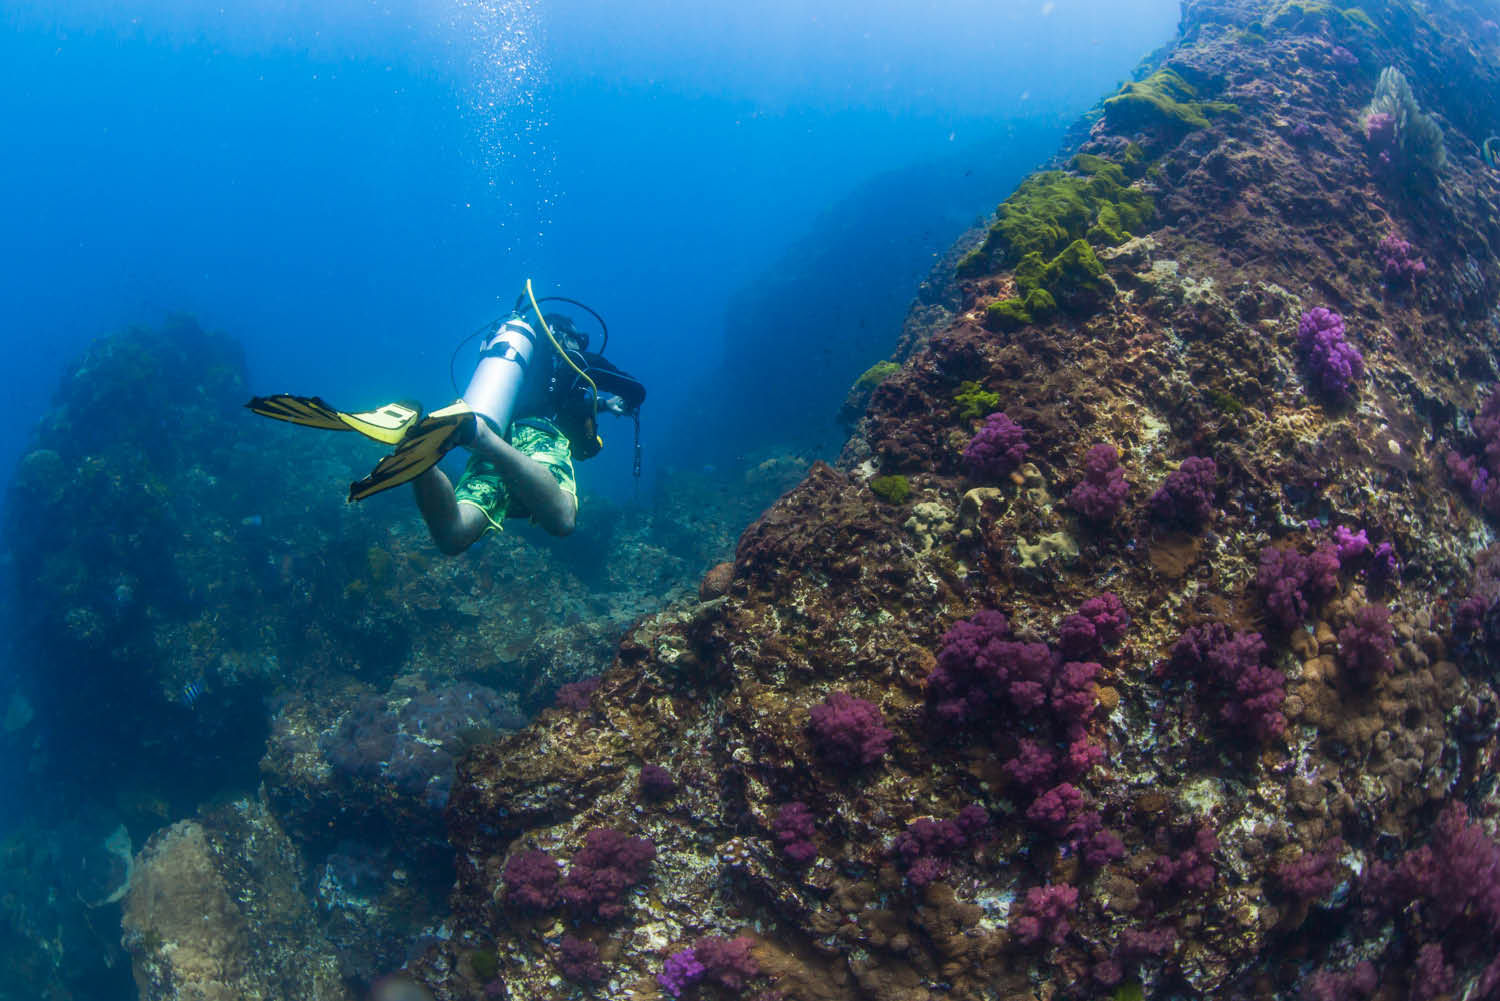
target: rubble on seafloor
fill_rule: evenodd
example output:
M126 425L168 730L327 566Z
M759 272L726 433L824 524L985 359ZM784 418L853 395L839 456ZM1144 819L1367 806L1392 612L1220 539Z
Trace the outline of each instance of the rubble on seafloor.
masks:
M1478 148L1500 122L1500 35L1466 4L1377 1L1357 8L1276 0L1186 2L1180 38L1086 120L1052 168L1023 185L955 263L956 308L921 307L927 320L850 397L866 408L840 464L817 467L741 537L731 579L634 627L598 689L463 760L447 816L458 865L450 936L408 967L439 998L755 998L1500 997L1500 810L1494 796L1500 586L1475 565L1494 537L1500 406L1483 403L1496 370L1500 181ZM597 840L646 846L610 862Z

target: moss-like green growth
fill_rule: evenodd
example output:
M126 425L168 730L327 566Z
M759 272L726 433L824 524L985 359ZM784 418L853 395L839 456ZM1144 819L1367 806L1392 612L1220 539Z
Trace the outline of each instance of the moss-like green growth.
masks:
M1051 304L1076 312L1085 312L1098 306L1107 298L1110 288L1104 269L1096 254L1086 241L1079 239L1071 243L1052 259L1043 263L1040 255L1029 255L1018 265L1015 273L1017 286L1025 295L1029 307L1033 303L1033 293L1040 291L1046 293Z
M899 370L900 366L896 363L888 360L876 363L859 376L855 383L856 389L864 389L871 388L879 384Z
M488 983L498 976L499 968L498 957L495 951L484 949L470 953L470 963L477 978L483 983Z
M902 504L910 494L911 488L907 477L898 474L873 478L870 482L870 487L875 494L883 500L892 504Z
M1279 28L1294 28L1311 22L1324 23L1341 27L1352 27L1378 32L1378 27L1365 11L1358 7L1340 8L1323 0L1289 0L1276 8L1262 23L1262 28L1267 25Z
M1132 142L1124 151L1122 165L1092 154L1078 154L1070 164L1072 171L1043 171L1029 177L997 208L996 219L984 243L965 254L954 268L957 277L970 277L984 273L991 265L1013 266L1035 253L1044 264L1077 239L1087 239L1101 245L1117 246L1148 226L1156 211L1149 194L1132 187L1130 178L1139 176L1148 167L1143 149Z
M1014 330L1034 322L1034 317L1026 308L1023 298L1011 297L991 303L986 309L985 325L991 329L1006 331Z
M1018 296L992 302L986 309L986 325L992 329L1010 330L1045 319L1060 307L1076 313L1083 313L1098 307L1109 295L1111 287L1101 262L1087 241L1077 238L1049 260L1036 250L1027 254L1015 265L1014 278Z
M960 405L959 416L965 420L977 419L995 411L998 406L1000 397L998 393L984 390L976 381L964 381L960 385L958 392L954 395L954 401Z
M1014 297L996 301L988 306L986 312L986 325L992 329L1013 330L1025 325L1044 320L1057 310L1056 299L1044 288L1036 287L1027 292L1023 297Z
M1209 116L1238 114L1239 108L1232 103L1195 100L1197 91L1174 70L1163 68L1144 80L1127 83L1118 94L1103 101L1105 115L1111 126L1118 129L1132 129L1162 125L1187 130L1209 127Z
M1138 982L1129 982L1118 986L1113 995L1113 1001L1144 1001L1144 992L1143 985Z
M1132 232L1142 229L1154 215L1154 202L1147 193L1130 187L1122 166L1094 155L1080 154L1071 163L1077 174L1055 171L1042 172L1027 178L997 210L997 220L986 243L991 248L1004 247L1004 262L1011 265L1034 252L1050 258L1074 240L1087 237L1115 246L1130 238Z
M1236 415L1244 411L1245 405L1235 396L1219 388L1209 388L1204 395L1206 400L1214 409L1229 415Z

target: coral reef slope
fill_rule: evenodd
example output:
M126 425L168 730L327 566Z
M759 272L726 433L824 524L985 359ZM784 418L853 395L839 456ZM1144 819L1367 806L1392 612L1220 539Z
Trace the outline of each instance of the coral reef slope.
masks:
M1187 2L1179 39L1080 126L1044 181L1022 185L948 273L945 306L922 305L903 333L900 371L883 370L838 468L819 465L742 536L727 590L639 622L589 700L557 710L462 761L446 817L459 861L452 938L414 965L439 998L687 995L891 999L1167 995L1369 997L1380 987L1428 998L1468 984L1482 997L1500 989L1500 888L1494 870L1496 712L1485 444L1500 427L1480 391L1496 374L1500 184L1479 149L1499 123L1497 26L1461 3Z

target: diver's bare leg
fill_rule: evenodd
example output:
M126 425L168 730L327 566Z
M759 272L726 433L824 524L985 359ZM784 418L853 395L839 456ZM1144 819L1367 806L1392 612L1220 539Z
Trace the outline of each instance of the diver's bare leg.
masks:
M565 536L574 530L577 503L573 495L563 490L545 466L515 448L494 432L484 420L476 423L475 439L468 446L472 452L490 461L512 494L522 502L531 513L534 522L552 535Z
M452 484L442 470L433 465L413 481L417 505L439 550L446 555L458 555L480 538L488 524L483 512L470 504L458 505Z

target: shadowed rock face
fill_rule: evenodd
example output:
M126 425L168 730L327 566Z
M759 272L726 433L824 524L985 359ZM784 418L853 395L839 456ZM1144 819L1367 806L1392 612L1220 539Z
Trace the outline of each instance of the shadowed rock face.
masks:
M1500 179L1479 162L1478 145L1500 120L1458 100L1454 80L1490 101L1500 72L1496 28L1463 5L1378 2L1344 12L1315 3L1187 3L1180 39L1130 112L1090 117L1059 165L1080 151L1118 163L1156 206L1150 222L1118 247L1081 230L1070 260L1099 259L1108 294L1003 333L986 327L989 305L1014 295L1018 263L998 244L963 265L953 311L928 309L903 334L905 366L878 386L839 467L818 466L741 537L731 583L709 600L641 621L586 709L546 711L529 729L477 750L460 767L447 817L458 860L452 939L415 966L439 999L565 997L563 933L596 947L609 996L655 997L664 963L718 997L742 988L686 969L681 951L710 936L752 935L755 973L735 972L746 996L901 999L1111 995L1140 983L1148 994L1297 996L1304 981L1353 997L1428 981L1485 982L1500 940L1500 895L1479 898L1460 925L1433 894L1453 873L1410 851L1428 842L1442 804L1466 802L1469 817L1491 817L1496 701L1488 652L1454 637L1448 599L1467 595L1475 558L1494 534L1443 469L1496 367ZM936 714L926 683L941 655L950 674L965 655L943 639L955 622L992 608L1008 617L1007 653L1080 635L1062 621L1104 590L1118 595L1131 618L1123 636L1081 654L1100 667L1070 730L1056 688L1025 709L1016 688L982 691L968 714ZM650 838L657 851L648 876L613 921L519 906L505 893L506 860L538 848L567 866L599 827ZM1395 64L1444 131L1448 165L1429 182L1389 173L1359 120L1381 70ZM821 762L807 736L809 710L837 690L874 703L894 738L884 758L855 772ZM1296 345L1300 315L1320 305L1339 312L1367 370L1345 402L1319 397ZM954 397L973 382L1028 433L1027 462L1002 482L970 480L961 453L978 426ZM1306 586L1306 615L1289 630L1266 609L1275 573L1260 570L1268 546L1307 556L1334 543L1333 528L1365 532L1371 544ZM1153 521L1150 495L1190 456L1215 460L1214 508L1200 527ZM1065 502L1094 443L1116 447L1130 492L1113 518L1085 523ZM1391 609L1392 672L1347 670L1340 636L1375 602ZM817 858L788 859L773 834L776 815L790 801L808 805ZM1485 826L1463 827L1450 806L1438 837L1482 873L1494 847ZM1386 283L1378 245L1392 233L1410 241L1427 265L1419 283ZM1031 742L1073 762L1068 794L1040 789ZM1216 623L1216 646L1195 658L1170 653L1190 626ZM655 802L637 793L642 764L665 766L678 788ZM1086 814L1120 847L1095 851L1072 831ZM869 489L874 476L905 476L910 494L895 504ZM988 820L979 830L908 825L952 821L977 804ZM1165 92L1190 112L1141 97ZM1371 965L1345 970L1352 948Z

